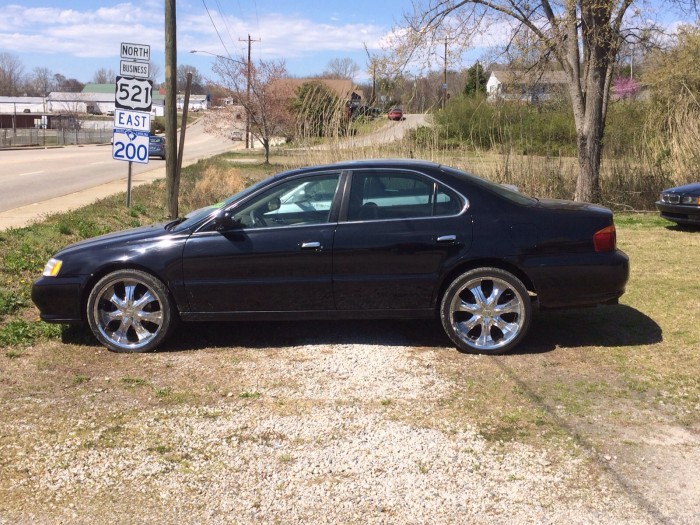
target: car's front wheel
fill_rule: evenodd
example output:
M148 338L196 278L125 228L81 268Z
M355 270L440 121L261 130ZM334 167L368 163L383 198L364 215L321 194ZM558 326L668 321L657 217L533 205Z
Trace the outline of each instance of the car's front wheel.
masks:
M92 331L99 341L111 351L120 352L145 352L155 349L173 330L177 319L168 290L162 282L150 274L141 271L128 269L112 272L101 279L93 288L87 301L87 318Z
M461 351L472 353L493 354L500 354L512 349L523 339L529 327L532 313L532 304L527 290L520 280L510 273L500 269L487 267L474 269L463 274L453 281L447 289L443 297L440 314L443 327L446 333Z

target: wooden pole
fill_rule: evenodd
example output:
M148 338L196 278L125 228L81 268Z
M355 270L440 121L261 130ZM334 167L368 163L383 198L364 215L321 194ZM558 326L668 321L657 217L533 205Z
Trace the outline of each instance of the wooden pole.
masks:
M177 219L178 207L178 195L179 185L177 169L177 108L176 103L177 93L176 18L176 0L165 0L165 83L166 87L165 106L166 146L166 202L170 219Z

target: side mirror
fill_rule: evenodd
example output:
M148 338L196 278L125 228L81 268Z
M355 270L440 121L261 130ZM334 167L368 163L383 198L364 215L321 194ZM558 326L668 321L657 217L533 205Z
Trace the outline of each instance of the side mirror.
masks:
M214 218L214 222L216 231L224 231L233 229L238 225L237 221L233 217L232 213L229 210L221 209L216 212Z
M279 198L274 198L267 202L267 212L270 212L278 210L281 206L281 202Z

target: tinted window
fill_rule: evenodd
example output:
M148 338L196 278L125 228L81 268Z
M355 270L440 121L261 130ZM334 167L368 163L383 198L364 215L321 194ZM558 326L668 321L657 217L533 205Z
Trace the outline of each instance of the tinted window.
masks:
M534 198L528 196L516 190L503 185L492 182L456 169L442 166L441 168L444 172L459 178L465 179L472 183L476 184L511 201L524 205L531 205L537 202Z
M375 220L415 218L457 214L462 207L461 200L454 192L439 185L431 179L412 173L393 172L387 173L377 172L367 173L357 172L353 174L348 213L348 220Z
M325 223L329 221L331 206L338 186L339 174L327 174L322 176L310 177L296 179L275 185L243 206L235 210L233 218L242 228L254 228L297 225Z

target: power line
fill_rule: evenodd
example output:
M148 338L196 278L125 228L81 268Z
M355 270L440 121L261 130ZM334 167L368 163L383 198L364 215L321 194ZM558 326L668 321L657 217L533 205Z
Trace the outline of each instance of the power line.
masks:
M224 14L219 0L216 0L217 8L220 15L229 38L232 43L236 42L232 35L225 15Z
M231 55L226 46L212 17L208 7L207 6L205 0L201 0L215 30L218 37L226 53L230 58L232 56Z

